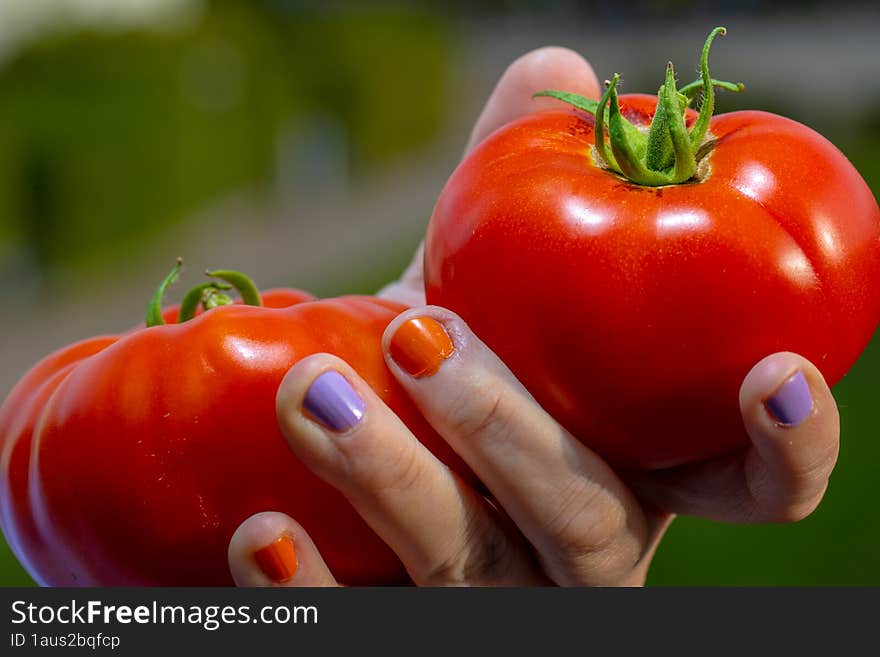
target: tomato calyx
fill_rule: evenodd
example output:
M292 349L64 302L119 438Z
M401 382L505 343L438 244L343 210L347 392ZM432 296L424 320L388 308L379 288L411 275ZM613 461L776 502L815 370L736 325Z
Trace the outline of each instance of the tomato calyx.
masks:
M232 304L234 299L225 292L234 288L240 295L244 305L262 306L260 294L252 280L240 272L232 270L214 270L205 272L206 275L219 280L209 281L198 285L189 290L182 300L178 315L178 323L182 323L194 317L199 305L206 311L219 306ZM156 326L165 324L162 312L163 299L168 288L178 279L183 263L182 258L178 258L173 268L160 284L149 303L146 318L146 327Z
M714 109L714 87L736 92L744 90L744 84L711 79L708 67L708 57L711 45L716 36L726 34L726 27L716 27L708 36L703 47L700 64L701 78L677 90L673 63L667 63L666 78L658 93L657 107L650 126L645 131L634 125L621 114L617 90L620 77L617 73L606 84L605 91L598 102L568 92L549 90L539 92L534 95L552 97L595 115L595 152L599 165L635 184L654 187L696 182L703 178L700 164L712 150L713 141L708 131ZM688 130L685 123L685 113L701 91L702 102L697 119ZM607 123L608 129L607 144L605 128Z

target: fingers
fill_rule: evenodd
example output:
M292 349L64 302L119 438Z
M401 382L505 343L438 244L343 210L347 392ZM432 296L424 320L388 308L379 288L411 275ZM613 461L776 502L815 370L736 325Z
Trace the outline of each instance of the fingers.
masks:
M264 587L269 586L292 587L316 587L337 586L336 582L311 539L300 525L286 515L268 512L253 515L241 524L231 538L228 550L228 561L231 573L238 587Z
M389 325L382 340L390 367L425 417L469 465L536 550L545 572L559 584L618 584L629 575L642 556L647 540L646 522L637 502L605 463L563 429L543 411L499 359L471 332L461 319L447 310L431 306L404 312Z
M640 584L654 548L669 519L661 514L649 525L636 500L602 461L569 435L540 408L492 352L476 338L455 314L430 307L404 313L389 325L382 342L388 363L427 420L470 465L498 503L490 504L433 456L346 363L325 353L309 357L292 368L279 388L277 410L281 429L296 454L313 471L343 493L377 534L396 552L417 584L549 584Z
M821 501L837 458L839 446L839 417L836 403L820 372L809 361L793 353L784 352L772 355L759 362L745 378L740 391L740 406L745 428L751 440L751 446L742 453L690 466L685 466L662 472L634 475L630 482L643 496L659 506L672 512L740 523L797 521L809 515Z
M839 414L831 392L817 368L804 358L792 353L779 353L765 358L754 367L745 379L740 392L740 405L746 429L752 441L752 449L748 452L744 466L747 485L760 517L773 521L792 521L802 519L811 513L820 502L837 459L839 448Z
M502 75L486 104L472 131L466 151L470 150L496 129L515 119L535 111L561 106L558 100L544 97L533 99L533 95L540 91L550 89L562 90L582 95L589 98L598 99L600 95L599 83L590 64L574 51L560 47L543 47L525 54L513 62Z
M346 362L327 354L316 354L297 363L287 374L277 394L277 413L281 430L295 453L316 474L341 491L370 526L396 553L417 585L480 584L537 584L547 582L537 571L524 543L512 532L505 531L497 512L422 445L401 421Z

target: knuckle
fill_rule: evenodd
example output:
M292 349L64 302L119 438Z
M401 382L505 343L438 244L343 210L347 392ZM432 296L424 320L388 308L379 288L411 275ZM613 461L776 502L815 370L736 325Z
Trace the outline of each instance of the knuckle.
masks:
M503 385L494 382L487 386L471 385L461 386L447 411L447 422L452 432L458 439L468 442L479 440L489 441L507 434L512 423L514 410L508 399L508 395Z
M373 494L393 493L412 490L425 475L425 464L423 459L419 458L419 453L412 445L404 443L395 451L386 450L380 454L376 454L371 458L359 458L349 459L348 468L353 480L359 489L368 491Z
M553 559L565 579L573 578L576 583L601 584L619 580L621 576L631 572L641 558L641 551L638 540L629 540L629 519L623 506L606 496L600 487L588 482L576 481L569 485L560 497L558 509L548 526L555 548Z

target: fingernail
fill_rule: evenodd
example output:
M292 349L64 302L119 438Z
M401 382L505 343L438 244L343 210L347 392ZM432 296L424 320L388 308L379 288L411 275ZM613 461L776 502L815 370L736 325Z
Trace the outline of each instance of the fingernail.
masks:
M410 375L417 378L433 375L438 371L442 363L454 353L454 345L441 324L429 317L418 317L405 322L399 327L390 340L390 353L395 362Z
M323 373L314 380L306 395L303 406L316 420L329 429L336 431L343 431L349 429L358 424L364 415L365 405L348 381L338 372L332 370Z
M279 583L289 581L295 574L299 566L293 541L291 537L286 535L254 553L254 558L258 566L266 576L273 581Z
M806 379L801 371L797 371L782 384L771 397L765 401L765 406L772 417L781 424L789 426L795 426L800 424L810 415L813 403L808 384Z

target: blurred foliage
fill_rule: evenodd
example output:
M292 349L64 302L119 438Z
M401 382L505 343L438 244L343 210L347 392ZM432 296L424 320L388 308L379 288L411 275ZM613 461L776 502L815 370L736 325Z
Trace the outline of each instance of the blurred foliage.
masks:
M437 131L445 82L448 39L442 19L400 9L292 10L242 0L212 3L197 26L175 33L129 31L123 34L84 33L54 37L27 49L0 71L0 225L0 273L32 273L49 277L69 274L127 248L143 236L177 221L218 194L246 186L268 186L274 182L282 138L297 145L295 132L308 131L316 120L341 132L343 175L351 175L421 145Z

